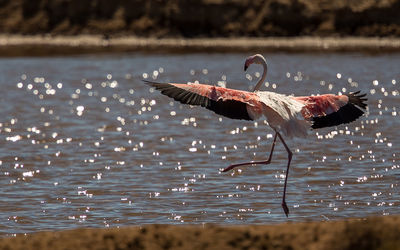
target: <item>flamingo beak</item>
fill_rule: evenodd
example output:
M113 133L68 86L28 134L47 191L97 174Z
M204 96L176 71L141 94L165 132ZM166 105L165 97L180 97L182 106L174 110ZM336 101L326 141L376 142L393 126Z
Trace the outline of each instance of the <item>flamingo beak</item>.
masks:
M248 67L245 63L244 67L244 71L246 71Z

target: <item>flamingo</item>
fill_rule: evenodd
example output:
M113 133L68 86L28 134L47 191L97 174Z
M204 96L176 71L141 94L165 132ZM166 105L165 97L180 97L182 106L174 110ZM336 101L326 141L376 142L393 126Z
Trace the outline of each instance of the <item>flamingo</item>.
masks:
M284 140L282 135L289 137L302 137L306 136L308 130L334 126L351 122L362 116L367 106L366 101L365 94L360 94L360 91L343 95L327 94L315 96L289 96L267 91L259 91L267 75L267 64L265 59L260 53L246 58L244 66L245 72L251 64L260 64L263 68L263 74L255 86L252 92L232 89L202 84L161 83L143 80L145 83L158 90L163 94L172 98L184 104L195 105L201 106L213 111L217 114L234 119L251 120L255 120L259 118L263 115L275 133L268 159L261 161L253 161L230 165L221 171L226 172L240 166L248 165L267 164L271 163L273 153L277 138L279 138L287 152L288 158L281 205L287 218L289 211L286 201L286 192L289 170L292 157L292 153Z

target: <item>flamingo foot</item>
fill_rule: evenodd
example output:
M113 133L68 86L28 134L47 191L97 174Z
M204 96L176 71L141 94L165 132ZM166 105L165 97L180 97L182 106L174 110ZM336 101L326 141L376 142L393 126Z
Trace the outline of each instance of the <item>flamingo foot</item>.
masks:
M286 216L287 218L289 214L289 210L287 206L285 201L282 202L282 207Z
M270 159L266 161L258 161L248 162L244 163L236 164L231 165L226 168L222 170L222 172L226 172L230 170L235 168L236 167L247 165L251 165L264 164L270 164Z
M234 164L229 166L222 170L222 172L226 172L235 168L236 167L238 167L244 165L249 165L253 163L243 163L241 164Z
M226 172L236 167L235 165L231 165L222 170L222 172Z

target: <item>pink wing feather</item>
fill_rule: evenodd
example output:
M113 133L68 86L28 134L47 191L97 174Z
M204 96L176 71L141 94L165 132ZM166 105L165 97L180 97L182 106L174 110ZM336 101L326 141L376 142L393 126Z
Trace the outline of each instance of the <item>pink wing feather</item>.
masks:
M213 111L218 114L234 119L252 120L262 114L264 103L256 93L219 87L203 84L158 83L156 82L144 81L149 85L154 87L162 93L184 104L197 105L201 106ZM333 126L354 121L364 113L363 109L367 106L363 101L366 101L365 94L359 94L359 90L358 92L341 95L325 94L327 95L314 96L292 97L295 100L304 104L301 113L304 119L312 122L312 129Z
M341 95L328 94L317 96L293 97L294 99L304 103L305 105L302 110L302 114L305 119L313 122L312 128L319 128L333 126L354 121L364 113L363 109L367 107L366 103L363 102L368 99L364 98L367 94L359 94L359 90L358 92Z
M247 110L247 105L254 106L259 106L259 98L255 93L218 87L204 84L191 84L169 83L161 83L146 81L145 82L149 85L156 88L158 90L163 94L168 96L184 104L197 105L201 106L213 111L218 114L234 119L254 120Z
M316 96L294 97L294 99L300 101L305 104L305 105L302 111L303 117L307 119L314 117L324 116L338 111L340 108L348 103L348 97L344 95L339 95L341 96L330 94L326 94L324 95Z
M258 97L255 93L251 92L244 91L232 89L203 84L190 84L170 83L166 83L177 88L203 96L215 101L224 100L222 101L229 100L233 100L238 101L252 105L251 104L254 100L258 98Z

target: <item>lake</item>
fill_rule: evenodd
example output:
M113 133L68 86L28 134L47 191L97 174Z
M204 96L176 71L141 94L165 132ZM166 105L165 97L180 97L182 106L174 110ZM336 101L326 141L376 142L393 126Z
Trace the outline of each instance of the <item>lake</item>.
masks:
M267 159L274 134L263 120L253 121L233 120L219 116L204 108L182 105L143 84L142 79L164 82L198 82L250 91L261 73L261 66L252 65L247 72L243 72L244 61L248 54L199 53L195 54L160 54L132 53L59 57L0 58L0 146L0 234L7 235L88 227L102 228L151 224L267 224L304 221L314 221L396 214L400 213L400 121L400 54L326 53L265 53L268 65L267 83L261 89L287 94L302 95L333 93L346 93L360 90L367 94L369 107L365 115L350 124L310 131L307 138L285 139L293 154L286 200L290 210L288 219L283 213L281 202L287 159L287 153L281 143L277 142L272 164L241 167L229 173L220 173L221 169L231 164L245 161Z

